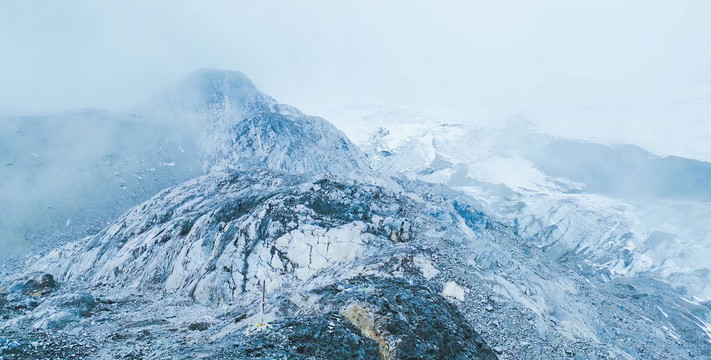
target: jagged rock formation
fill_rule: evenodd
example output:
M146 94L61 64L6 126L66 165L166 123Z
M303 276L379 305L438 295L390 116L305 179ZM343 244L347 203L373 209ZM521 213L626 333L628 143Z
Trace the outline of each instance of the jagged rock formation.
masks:
M322 118L305 115L293 107L279 103L274 99L264 94L241 72L204 69L189 75L183 82L168 89L135 110L157 118L174 118L191 120L201 124L207 129L206 139L205 170L212 171L232 168L245 169L256 167L293 173L308 173L317 172L346 173L357 170L364 170L368 168L361 151L347 139L343 133Z

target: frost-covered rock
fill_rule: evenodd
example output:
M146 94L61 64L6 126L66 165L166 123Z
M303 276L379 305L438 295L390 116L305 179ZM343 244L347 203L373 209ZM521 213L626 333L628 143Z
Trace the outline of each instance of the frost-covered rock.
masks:
M424 290L438 301L455 298L456 310L441 313L446 323L461 321L450 317L466 316L473 331L482 331L482 342L499 346L503 358L552 354L566 346L590 359L609 355L641 357L641 348L653 358L674 358L690 349L704 350L707 342L691 340L684 342L657 330L660 325L672 323L690 339L703 334L703 329L685 321L683 313L693 310L703 322L710 312L701 305L687 303L662 285L594 282L551 260L542 250L529 246L513 230L478 210L480 205L467 196L441 186L403 180L383 186L330 176L291 176L264 170L253 172L215 172L167 190L121 217L98 235L68 245L34 261L33 268L52 274L63 284L84 284L104 298L118 290L148 295L147 302L200 304L220 313L219 317L187 317L181 327L194 323L212 324L200 334L216 339L219 348L201 351L224 353L225 340L237 337L245 347L273 354L253 341L274 341L274 336L290 336L294 324L316 322L330 331L341 331L388 344L378 350L381 354L396 354L419 335L405 321L392 335L354 330L346 325L342 310L357 302L364 309L377 305L388 312ZM124 302L114 316L124 323L146 311ZM647 309L655 303L674 314L668 318L660 313L650 318ZM272 335L257 337L251 327L267 322ZM418 285L393 292L390 284L394 280ZM390 239L394 230L403 231L404 243ZM459 339L450 350L471 351ZM436 350L435 337L417 341ZM619 332L629 328L641 336L621 337ZM155 323L156 332L171 326L171 321ZM89 326L78 320L63 326ZM161 318L172 319L176 315L166 312ZM386 326L397 316L386 315ZM444 284L432 280L440 278L450 279ZM520 342L533 344L520 349ZM643 296L653 292L660 297Z
M461 301L465 301L465 294L467 289L463 288L453 281L448 281L444 286L442 293L443 296Z
M598 268L599 263L566 261L570 249L597 240L593 224L569 216L571 212L542 204L546 217L530 216L523 225L501 214L508 207L523 215L516 201L533 199L551 186L573 189L574 183L554 184L533 169L513 187L479 186L466 166L460 166L427 148L403 162L371 158L379 170L401 172L404 177L371 173L357 149L339 132L319 118L311 118L260 93L242 74L203 70L164 96L166 107L208 122L214 146L208 157L208 173L165 190L132 209L95 234L30 259L28 269L55 277L58 289L42 296L27 296L20 286L35 275L16 278L0 294L0 308L2 312L0 349L15 357L66 357L70 355L112 358L386 358L629 358L676 359L710 352L708 325L711 321L709 305L648 277L614 278ZM597 261L606 251L580 248L580 253ZM59 351L41 347L43 342L68 344ZM466 155L456 142L444 143L460 156ZM529 162L503 160L510 170ZM69 335L59 339L56 328ZM416 167L422 158L427 160L423 168ZM435 145L433 137L423 143ZM616 254L617 245L607 249Z
M414 260L415 265L419 267L422 274L425 279L430 280L438 275L440 271L432 265L431 261L424 256L420 255L415 257Z
M269 96L264 94L241 72L207 69L203 69L188 76L180 83L166 90L135 110L158 118L172 117L187 122L196 122L208 130L205 136L205 167L207 171L230 169L248 169L256 166L273 170L296 173L326 172L340 174L346 174L352 171L366 171L368 166L360 150L339 130L322 118L305 115L293 107L279 103Z
M349 119L347 126L349 136L366 151L373 167L380 171L429 182L446 184L479 200L484 206L483 210L515 229L530 244L544 249L552 260L567 262L587 276L605 279L616 276L651 275L657 279L679 286L707 302L711 297L711 236L708 182L711 177L711 163L674 157L662 158L631 145L604 145L566 139L556 139L536 132L524 121L511 121L503 128L484 128L441 121L415 113L379 110L358 119Z
M50 270L60 281L87 280L97 284L105 284L188 295L206 304L231 302L262 281L281 283L292 277L307 280L321 269L355 259L359 248L388 232L382 224L367 224L361 221L390 210L392 203L386 203L389 197L378 188L350 182L341 183L322 178L306 187L297 178L278 176L265 170L252 173L213 173L161 193L140 207L135 208L96 236L60 248L39 260L34 267ZM356 193L360 199L352 198Z
M27 239L32 245L61 243L98 232L109 222L162 190L213 170L238 169L247 171L256 166L289 173L322 173L345 174L370 171L362 153L340 130L321 118L307 115L260 92L248 78L239 72L205 69L194 73L133 109L130 114L91 109L56 114L0 118L0 166L4 167L0 181L0 198L5 206L0 211L0 246L6 249L17 244L17 239Z

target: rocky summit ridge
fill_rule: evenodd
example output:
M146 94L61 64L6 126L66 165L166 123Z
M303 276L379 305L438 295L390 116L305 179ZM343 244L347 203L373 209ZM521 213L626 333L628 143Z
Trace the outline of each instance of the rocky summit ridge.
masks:
M362 152L339 130L322 118L304 114L294 107L282 104L262 92L241 72L207 69L202 69L188 76L181 82L165 90L135 110L140 113L159 118L193 119L206 129L205 170L262 168L291 173L347 173L351 171L365 170L369 167Z

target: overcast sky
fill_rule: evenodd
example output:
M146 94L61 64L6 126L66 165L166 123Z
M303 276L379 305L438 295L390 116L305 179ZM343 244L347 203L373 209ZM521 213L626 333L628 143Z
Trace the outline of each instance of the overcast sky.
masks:
M711 93L711 1L647 1L492 0L488 1L332 1L57 1L5 0L0 3L0 108L35 111L51 111L82 107L123 108L139 102L153 92L200 67L216 67L243 71L266 93L316 115L329 104L362 100L398 106L458 108L513 115L533 109L546 110L564 107L708 97Z

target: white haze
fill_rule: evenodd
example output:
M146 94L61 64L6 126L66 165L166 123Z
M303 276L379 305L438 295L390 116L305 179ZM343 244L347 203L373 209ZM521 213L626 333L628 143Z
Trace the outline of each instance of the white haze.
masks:
M61 228L65 237L84 235L167 185L173 185L196 174L199 161L195 154L181 162L182 149L196 144L192 130L166 124L156 125L132 143L134 127L104 122L85 127L87 120L117 117L194 70L205 67L241 70L264 92L309 114L321 115L345 129L363 108L364 113L385 109L438 109L431 114L448 114L439 121L468 123L501 128L512 116L536 123L537 129L550 134L609 143L632 143L658 154L711 160L711 37L711 1L598 1L589 3L554 0L544 2L520 0L500 1L133 1L111 2L81 1L26 1L0 2L0 140L0 231L0 246L50 238ZM116 110L120 115L102 116L66 113L58 123L43 130L51 135L16 134L18 121L2 118L4 114L51 113L86 107ZM617 177L608 189L634 189L629 177ZM102 211L116 193L122 194L120 206ZM683 199L694 198L698 183L683 191ZM82 215L91 226L72 232ZM165 173L160 182L154 182L151 168ZM93 205L101 216L87 215L87 205ZM671 178L675 173L660 168L661 178ZM63 121L77 116L85 123ZM135 164L127 159L144 159L147 163ZM352 104L367 104L356 112ZM177 166L161 168L162 164L175 162ZM158 155L155 149L171 149ZM143 154L156 155L145 160Z
M711 25L707 20L711 5L708 1L603 1L589 2L513 0L501 1L303 1L132 1L110 2L80 1L4 1L0 7L0 79L0 109L20 111L52 111L86 107L121 109L135 104L169 83L202 66L243 71L268 94L313 114L322 114L335 104L370 102L408 108L417 107L454 108L468 111L478 120L504 119L512 115L545 114L565 108L673 101L711 96ZM666 126L673 126L673 119L664 118Z

